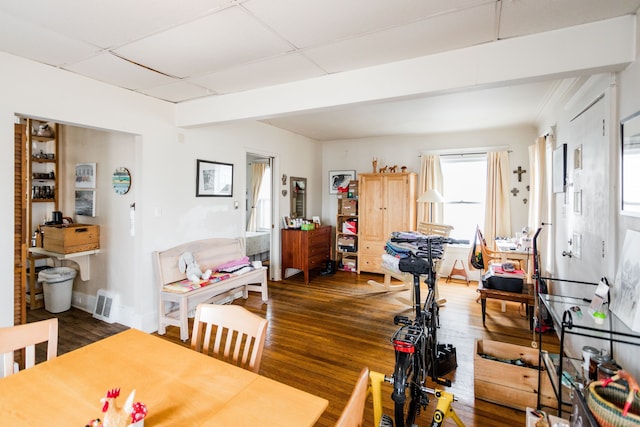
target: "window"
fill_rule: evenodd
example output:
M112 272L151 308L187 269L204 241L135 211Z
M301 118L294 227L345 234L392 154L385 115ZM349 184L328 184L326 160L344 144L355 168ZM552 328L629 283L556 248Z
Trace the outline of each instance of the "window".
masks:
M461 155L442 155L440 160L443 177L443 196L446 201L443 206L444 214L443 222L454 227L451 233L451 238L458 239L473 240L476 226L484 227L486 184L487 163L485 154L463 154Z
M267 167L264 172L262 178L259 191L257 203L255 204L256 208L256 220L257 230L271 230L271 226L272 222L271 217L271 197L272 187L271 183L272 179L271 174L271 168Z

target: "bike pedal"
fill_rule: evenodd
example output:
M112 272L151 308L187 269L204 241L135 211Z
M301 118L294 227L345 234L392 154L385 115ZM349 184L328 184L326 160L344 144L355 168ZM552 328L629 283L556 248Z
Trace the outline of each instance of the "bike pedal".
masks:
M394 317L394 324L397 325L406 325L410 323L408 317L406 316L401 316L397 315L395 316Z
M436 379L435 377L435 382L439 384L444 386L449 387L452 385L452 382L446 378L438 377Z
M385 414L383 414L380 420L378 427L392 427L394 426L393 421L389 415Z

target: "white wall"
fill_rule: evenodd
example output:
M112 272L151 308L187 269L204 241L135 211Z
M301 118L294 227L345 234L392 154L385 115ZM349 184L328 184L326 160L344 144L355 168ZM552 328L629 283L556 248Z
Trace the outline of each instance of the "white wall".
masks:
M335 225L337 209L337 199L335 195L329 195L328 176L330 170L356 170L356 173L372 173L372 157L378 157L378 167L398 165L407 167L407 171L420 173L420 155L423 151L481 147L493 147L506 146L510 151L510 171L520 166L528 170L528 146L534 143L536 136L536 128L527 126L507 128L480 130L469 132L412 136L394 136L325 142L322 145L322 162L324 181L322 197L324 201L322 214L325 221ZM511 197L511 218L513 235L527 224L528 206L521 200L526 197L529 174L525 173L522 177L522 182L518 182L516 174L512 174L510 188L517 187L520 191L517 197ZM472 185L474 177L461 177Z
M216 236L238 236L244 231L245 209L234 209L234 201L244 206L245 170L245 156L247 151L277 156L274 173L308 177L311 194L309 198L308 212L320 212L321 199L312 195L320 193L320 148L312 140L258 123L243 125L239 124L192 129L175 128L174 105L107 85L0 52L0 92L4 95L0 108L0 138L7 151L13 152L15 114L43 118L66 124L125 133L133 136L132 147L126 146L126 158L117 159L85 145L92 141L77 141L80 152L71 157L70 164L94 156L98 165L100 194L109 192L110 169L119 164L130 167L133 184L129 194L123 198L99 202L96 220L109 238L103 241L103 251L115 265L101 266L97 262L95 272L105 276L92 285L79 284L79 291L90 293L98 286L108 288L123 295L119 322L151 332L157 328L157 289L152 268L151 253L188 240ZM234 163L234 194L232 198L195 198L195 168L197 158ZM0 284L0 325L13 325L13 280ZM0 236L4 242L14 242L13 209L4 209L0 223ZM111 229L128 223L128 204L136 202L136 237L132 239ZM14 157L7 154L0 159L0 175L6 183L13 183ZM0 248L0 270L13 271L13 243L7 243ZM0 203L8 207L14 205L13 185L2 185L0 189ZM114 253L119 239L126 239L132 257L124 259ZM280 196L276 211L288 212L289 199ZM87 138L100 138L98 133L86 132ZM115 136L105 136L104 144L110 141ZM279 239L276 250L279 260ZM122 266L122 272L114 272Z

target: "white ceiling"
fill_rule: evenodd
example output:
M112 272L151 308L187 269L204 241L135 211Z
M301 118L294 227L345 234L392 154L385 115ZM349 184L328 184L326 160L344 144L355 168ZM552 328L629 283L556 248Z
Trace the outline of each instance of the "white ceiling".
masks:
M640 0L185 0L178 1L162 0L21 0L0 2L0 50L157 98L176 103L202 97L222 95L358 69L545 31L587 23L633 13L640 7ZM274 125L320 140L395 134L413 134L462 130L461 123L468 129L533 123L552 98L550 93L562 83L554 81L490 89L336 109L264 120Z

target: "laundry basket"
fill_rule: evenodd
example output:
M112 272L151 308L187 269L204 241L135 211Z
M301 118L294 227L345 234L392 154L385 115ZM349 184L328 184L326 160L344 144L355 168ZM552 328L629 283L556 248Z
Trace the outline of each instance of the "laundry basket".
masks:
M68 267L55 267L39 272L38 277L43 283L44 302L45 310L54 313L58 313L69 310L71 306L73 283L76 273L75 269Z

